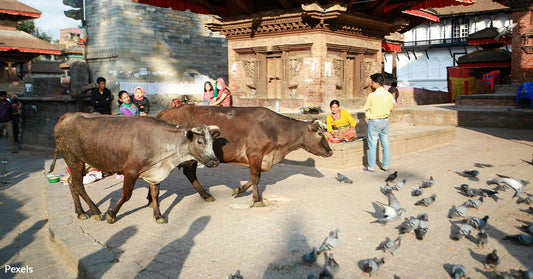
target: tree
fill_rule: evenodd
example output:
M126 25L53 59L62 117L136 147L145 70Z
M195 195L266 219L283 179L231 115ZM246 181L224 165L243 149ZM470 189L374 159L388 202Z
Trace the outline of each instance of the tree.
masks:
M27 33L39 38L43 40L51 43L52 41L52 37L48 34L46 32L42 32L39 28L35 26L35 24L34 20L26 20L24 21L23 21L18 25L16 29Z

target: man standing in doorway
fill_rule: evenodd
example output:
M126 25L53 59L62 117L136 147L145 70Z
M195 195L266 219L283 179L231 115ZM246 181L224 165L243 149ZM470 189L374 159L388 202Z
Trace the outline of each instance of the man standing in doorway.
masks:
M15 147L15 141L13 133L12 119L13 117L12 112L13 112L12 108L12 104L7 99L7 91L0 91L0 130L3 134L3 129L6 129L7 135L9 139L9 143L10 149L12 153L19 153Z
M111 114L111 101L114 100L110 90L106 88L106 80L102 77L97 77L97 88L93 89L90 100L93 107L94 105L94 112L98 112L102 114Z
M375 172L376 156L378 137L380 141L383 149L383 158L381 166L382 171L390 171L390 154L389 131L389 125L388 118L393 107L394 98L387 90L383 88L384 80L384 75L380 73L376 73L370 76L371 87L373 92L368 95L364 108L368 119L368 124L367 141L368 145L367 156L368 163L366 171Z

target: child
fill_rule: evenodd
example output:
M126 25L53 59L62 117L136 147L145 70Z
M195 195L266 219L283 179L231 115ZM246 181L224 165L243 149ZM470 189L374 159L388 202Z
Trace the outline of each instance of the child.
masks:
M139 115L139 111L137 107L131 101L131 99L129 93L125 90L121 90L118 94L118 102L120 106L120 114L125 115Z
M145 90L141 87L136 87L134 91L133 102L133 104L135 104L139 110L141 116L147 116L149 113L150 109L150 105L149 101L145 96Z
M209 105L212 100L214 93L214 88L211 82L210 81L206 81L204 84L203 103L204 107L205 106Z
M182 105L179 99L177 98L173 98L175 99L172 99L171 103L171 107L178 107Z

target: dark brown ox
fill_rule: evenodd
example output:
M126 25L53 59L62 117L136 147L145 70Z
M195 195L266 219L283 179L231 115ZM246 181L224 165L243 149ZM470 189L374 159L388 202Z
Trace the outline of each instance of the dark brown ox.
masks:
M183 106L181 107L167 109L159 113L156 117L176 125L191 127L202 124L216 125L221 128L220 135L214 139L213 147L216 155L222 163L235 163L249 166L251 179L247 183L233 190L233 195L246 192L249 187L253 185L253 199L255 207L264 205L261 194L258 190L261 172L270 170L272 166L278 163L290 152L301 148L317 156L328 157L332 155L332 151L323 134L323 128L319 121L306 122L293 119L276 113L266 108L258 107L226 107L204 106ZM197 162L183 163L185 175L202 197L207 201L214 201L213 197L205 191L198 181L196 176Z
M157 224L168 222L160 213L158 200L159 190L159 183L165 179L175 167L186 161L195 160L200 162L209 167L214 167L220 164L213 151L213 139L208 127L204 125L189 130L184 127L177 127L164 121L149 117L141 117L79 113L67 113L60 118L54 129L56 141L56 150L54 160L50 169L50 173L54 168L58 153L60 151L71 173L69 184L75 207L75 211L80 219L87 219L88 215L83 210L80 201L80 195L89 206L93 217L102 220L102 215L98 208L86 193L83 183L84 169L84 162L102 171L114 173L122 173L124 177L122 198L107 212L106 218L109 223L113 223L121 206L130 199L136 179L141 178L150 184L150 194L153 200L152 207Z

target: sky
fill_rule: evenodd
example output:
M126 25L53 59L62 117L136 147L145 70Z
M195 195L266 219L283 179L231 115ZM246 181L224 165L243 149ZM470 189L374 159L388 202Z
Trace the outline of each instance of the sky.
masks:
M63 5L63 0L16 0L38 10L42 12L41 17L35 20L36 27L41 31L46 33L51 36L55 40L59 40L60 29L69 28L77 28L81 25L81 21L77 21L66 17L63 12L66 10L73 9L72 7Z

